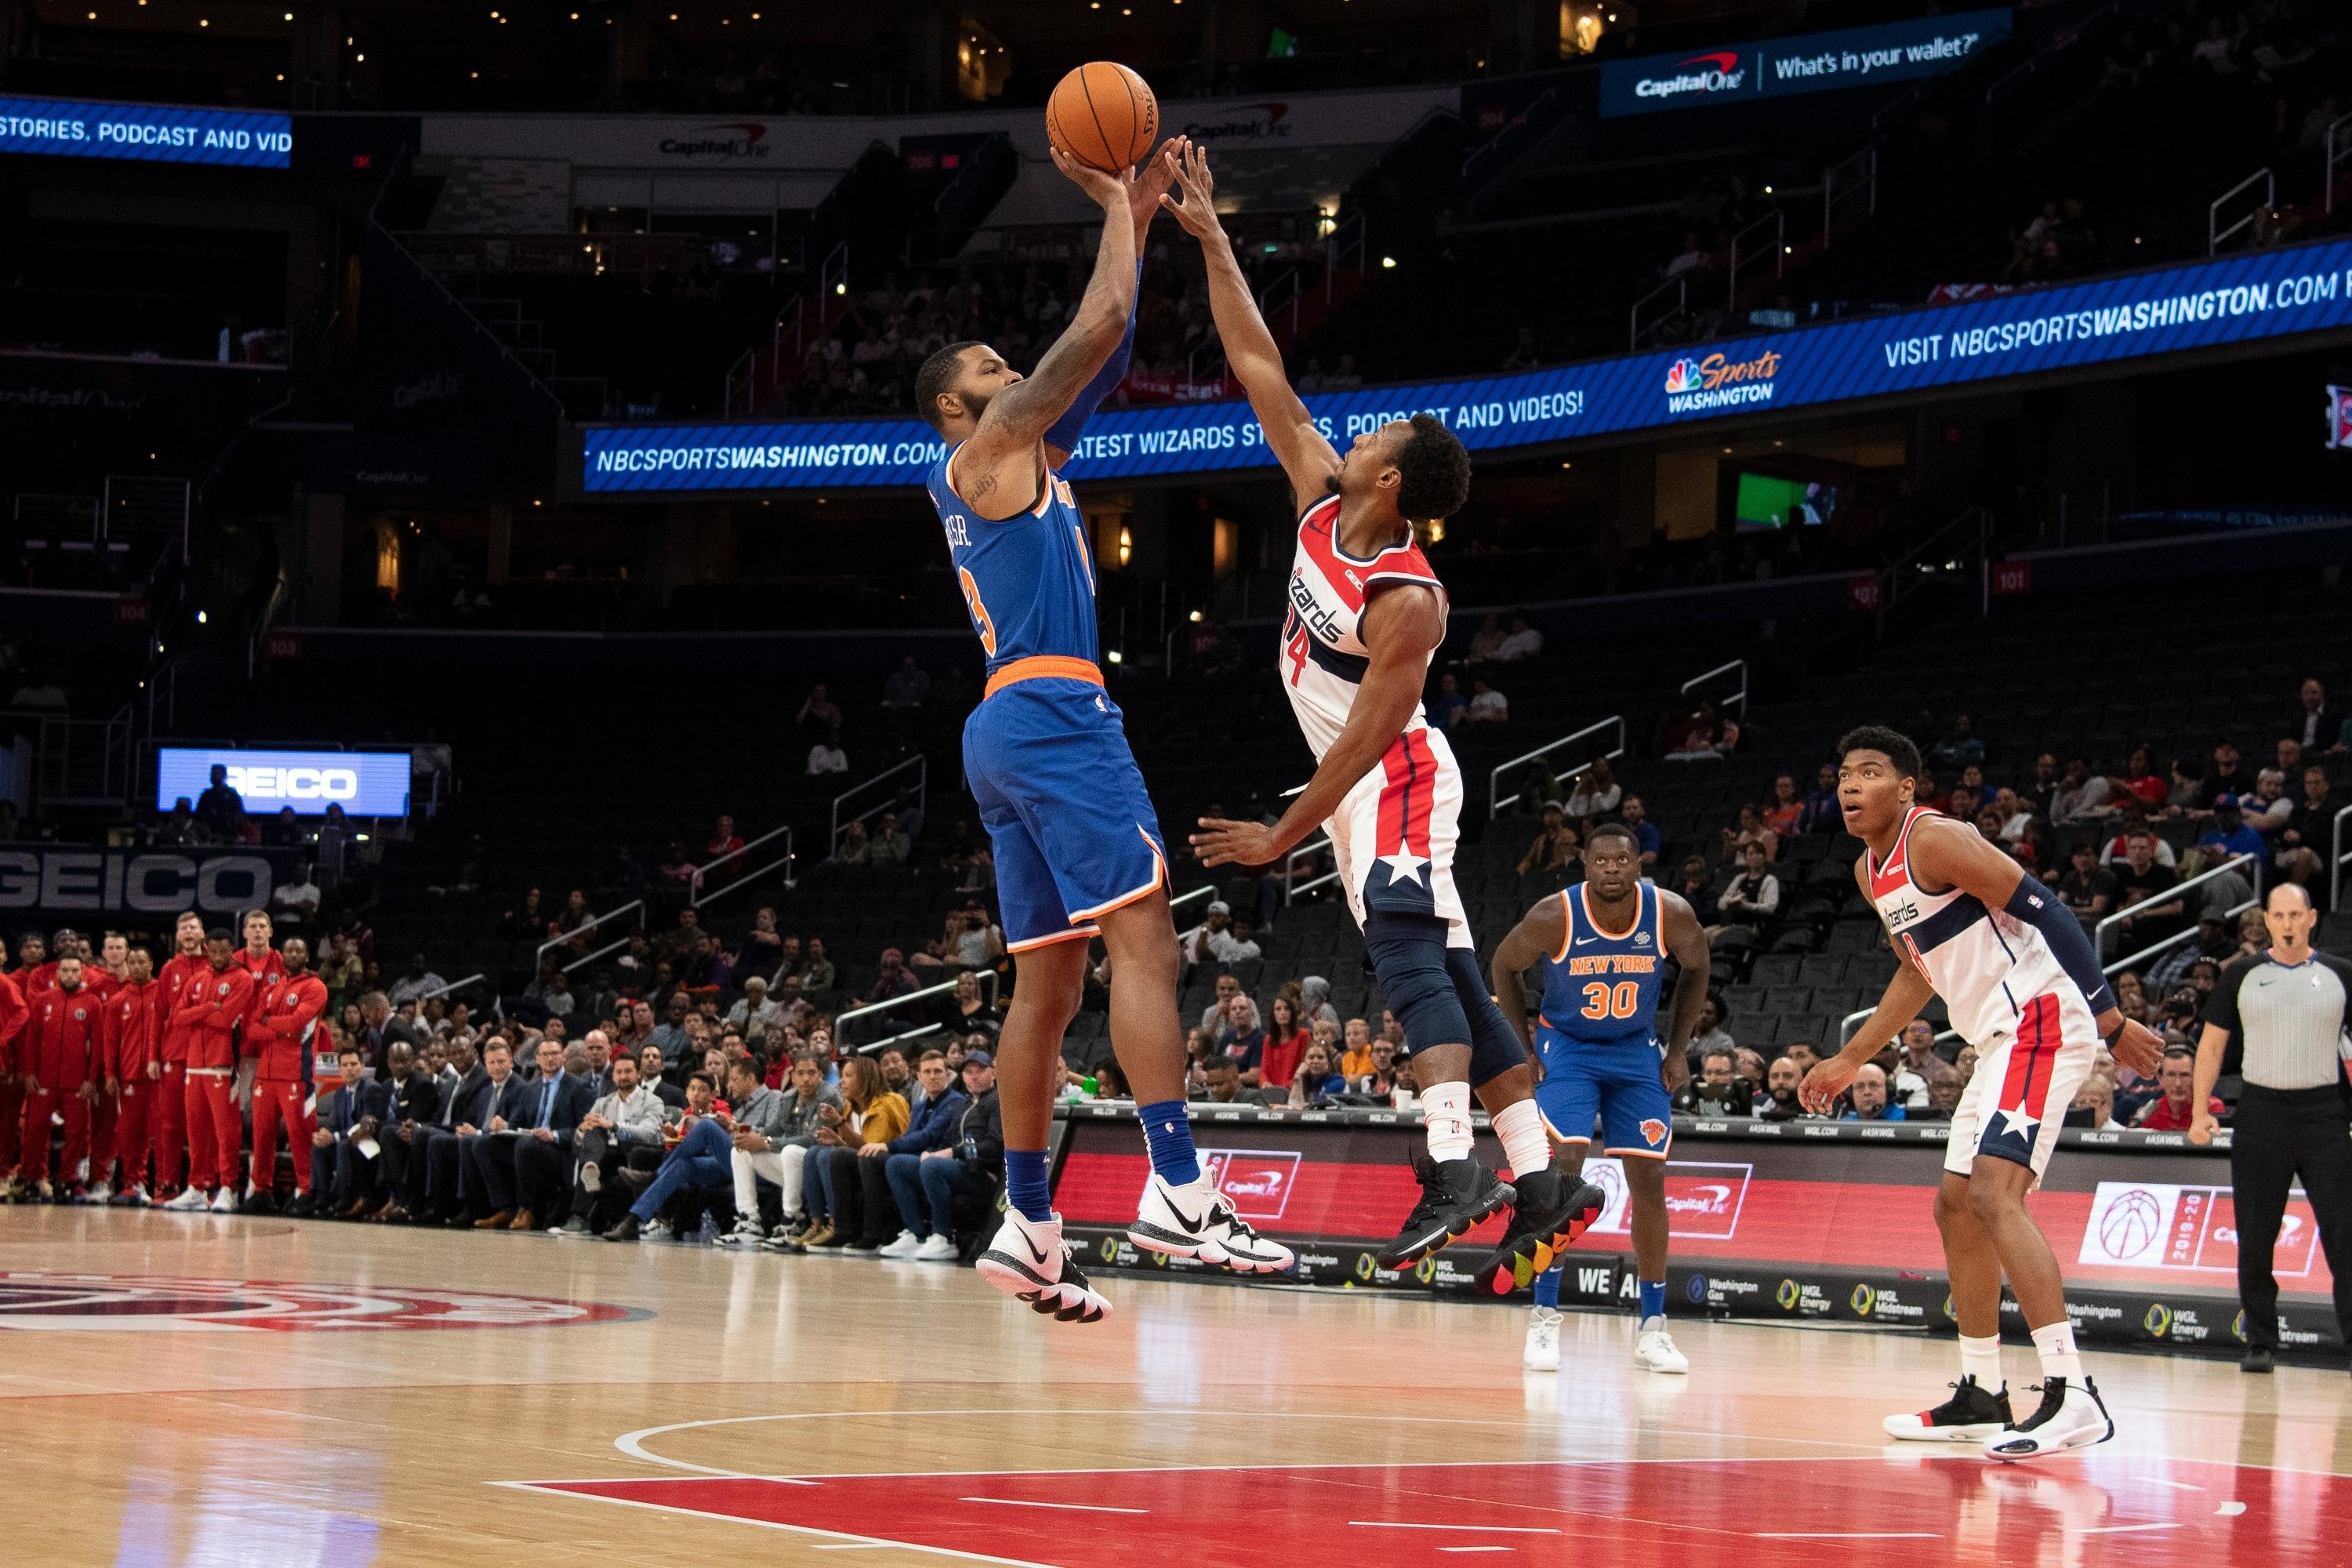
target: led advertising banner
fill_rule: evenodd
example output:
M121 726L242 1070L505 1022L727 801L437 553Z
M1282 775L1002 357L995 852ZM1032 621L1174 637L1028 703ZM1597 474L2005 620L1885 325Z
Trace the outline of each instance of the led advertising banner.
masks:
M1948 1327L1942 1251L1932 1212L1944 1152L1939 1126L1784 1123L1772 1137L1708 1134L1681 1119L1666 1175L1675 1310L1740 1316ZM2147 1134L2148 1147L2122 1148L2123 1134L2069 1139L2029 1206L2067 1269L2071 1307L2082 1332L2112 1342L2235 1344L2242 1337L2235 1294L2236 1237L2226 1157ZM1193 1133L1205 1164L1244 1218L1296 1248L1303 1283L1472 1293L1494 1300L1467 1273L1499 1237L1496 1219L1411 1271L1381 1270L1373 1257L1419 1196L1408 1161L1423 1134L1414 1119L1377 1112L1333 1112L1318 1120L1197 1117ZM1200 1266L1139 1252L1123 1236L1149 1167L1130 1118L1074 1114L1055 1181L1055 1205L1090 1265L1198 1273ZM2284 1346L2334 1347L2331 1282L2309 1205L2298 1191L2290 1202L2275 1255ZM1591 1159L1585 1170L1609 1198L1598 1224L1569 1257L1563 1296L1592 1305L1632 1300L1633 1283L1627 1190L1617 1161ZM1500 1164L1500 1149L1482 1134L1480 1157Z
M1605 117L1717 105L1932 76L1954 68L2011 32L2011 12L2002 8L1818 33L1695 52L1666 54L1603 64L1600 88L1600 113Z
M166 924L183 910L194 910L209 916L233 917L239 910L267 904L272 889L289 877L299 856L293 849L223 848L81 849L55 847L0 847L0 913L37 915L44 919L74 920L103 915L119 915Z
M25 153L269 168L289 167L292 143L291 117L288 114L182 106L128 104L0 97L0 153Z
M2352 241L2334 241L2101 279L2088 282L1492 378L1371 388L1305 399L1319 427L1342 450L1360 432L1421 411L1438 413L1473 451L1497 452L1581 438L1850 402L2352 327ZM583 430L582 489L592 494L688 491L736 493L923 484L945 448L927 425L911 419L596 426ZM1245 401L1098 413L1064 472L1075 481L1267 468L1275 463Z
M239 793L248 816L271 816L290 805L299 816L323 816L329 805L340 805L349 817L405 816L413 765L408 752L364 752L332 751L268 751L159 747L155 810L167 813L182 796L194 804L209 785L212 767L224 766L227 784Z

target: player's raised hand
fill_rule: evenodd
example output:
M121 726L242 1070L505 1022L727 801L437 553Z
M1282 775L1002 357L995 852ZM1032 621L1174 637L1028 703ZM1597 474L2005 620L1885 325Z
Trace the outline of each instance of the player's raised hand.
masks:
M1108 211L1124 210L1134 178L1133 172L1107 173L1069 158L1059 147L1048 144L1049 156L1063 174L1079 186L1092 199Z
M1818 1062L1801 1084L1799 1094L1801 1104L1808 1110L1817 1115L1827 1115L1855 1077L1860 1063L1849 1060L1842 1054Z
M1174 172L1174 182L1181 196L1181 202L1162 194L1160 204L1174 215L1185 231L1202 240L1222 231L1213 206L1213 180L1205 151L1187 142L1181 150Z
M2161 1066L2164 1046L2163 1038L2143 1024L2125 1018L2120 1030L2108 1044L2116 1062L2144 1078L2154 1079Z
M1230 864L1259 865L1275 860L1281 852L1270 829L1257 823L1203 817L1198 823L1206 831L1190 836L1189 842L1206 868Z
M1139 237L1160 208L1162 198L1173 184L1177 174L1181 152L1190 146L1188 139L1180 136L1165 141L1158 152L1139 165L1128 191L1130 215Z

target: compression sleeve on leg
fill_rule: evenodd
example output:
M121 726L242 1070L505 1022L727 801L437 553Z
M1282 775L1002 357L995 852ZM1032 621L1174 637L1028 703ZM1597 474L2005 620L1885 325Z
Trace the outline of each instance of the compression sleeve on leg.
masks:
M1137 327L1137 311L1133 308L1120 343L1090 382L1080 390L1069 407L1045 434L1045 443L1066 452L1075 452L1094 411L1122 381L1129 366ZM1139 286L1141 276L1141 262L1138 263Z
M2006 905L2006 912L2042 932L2064 972L2076 983L2095 1016L2116 1006L2116 999L2095 953L2076 916L2031 872L2024 875Z

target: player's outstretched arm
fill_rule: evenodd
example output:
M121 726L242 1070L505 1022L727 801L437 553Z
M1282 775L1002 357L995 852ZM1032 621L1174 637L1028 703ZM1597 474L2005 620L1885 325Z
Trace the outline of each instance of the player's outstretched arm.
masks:
M1368 666L1344 726L1307 786L1274 826L1204 817L1190 842L1206 866L1267 863L1285 854L1328 819L1349 789L1371 771L1403 731L1421 699L1430 657L1446 634L1444 610L1434 590L1409 583L1381 587L1368 603L1359 629L1368 649Z
M1534 905L1498 945L1490 963L1489 978L1499 1007L1530 1049L1538 1079L1542 1076L1540 1062L1533 1057L1533 1015L1527 996L1524 975L1541 960L1559 952L1566 934L1566 913L1559 897L1548 897Z
M1136 301L1131 299L1124 333L1116 347L1044 436L1049 466L1059 469L1076 448L1094 411L1124 379L1130 364L1137 324ZM1139 286L1141 260L1150 226L1160 209L1160 199L1172 184L1178 150L1188 144L1182 137L1165 142L1157 154L1146 160L1128 186L1129 213L1134 237Z
M1301 507L1326 493L1327 480L1339 470L1339 458L1290 385L1282 358L1213 209L1213 183L1205 151L1188 145L1177 163L1175 179L1182 202L1162 196L1162 203L1202 244L1213 320L1233 374L1241 382L1270 447L1281 464Z
M2077 917L2047 887L1973 829L1948 819L1926 818L1911 831L1909 860L1913 879L1931 886L1955 887L1975 897L1989 910L2000 910L2041 931L2062 968L2075 983L2095 1016L2097 1031L2122 1064L2152 1078L2161 1062L2162 1040L2153 1031L2123 1016L2095 951Z
M1679 1089L1688 1077L1688 1051L1707 997L1712 954L1703 928L1688 900L1672 890L1659 889L1664 942L1668 952L1676 962L1679 972L1672 1000L1669 1028L1662 1067L1664 1080L1670 1092Z
M957 461L976 505L980 495L993 489L1005 500L1025 490L1034 503L1037 447L1119 345L1133 310L1138 285L1135 231L1129 195L1138 177L1134 172L1111 174L1075 163L1055 148L1049 150L1057 166L1104 209L1105 222L1093 273L1070 325L1042 358L1034 373L992 397Z

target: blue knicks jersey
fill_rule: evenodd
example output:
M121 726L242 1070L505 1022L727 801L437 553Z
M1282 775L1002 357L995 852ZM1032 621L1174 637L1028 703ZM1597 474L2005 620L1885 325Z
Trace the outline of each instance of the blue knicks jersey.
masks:
M1664 949L1660 895L1652 882L1637 882L1637 913L1630 928L1616 932L1604 930L1592 917L1580 883L1559 893L1566 919L1562 947L1544 961L1544 986L1540 1012L1543 1022L1573 1042L1612 1045L1653 1042L1664 963Z
M926 482L945 531L959 584L991 672L1015 660L1042 656L1097 660L1098 648L1094 576L1080 514L1066 480L1045 469L1043 494L1034 508L1002 521L983 520L961 496L950 479L958 446L932 468Z

